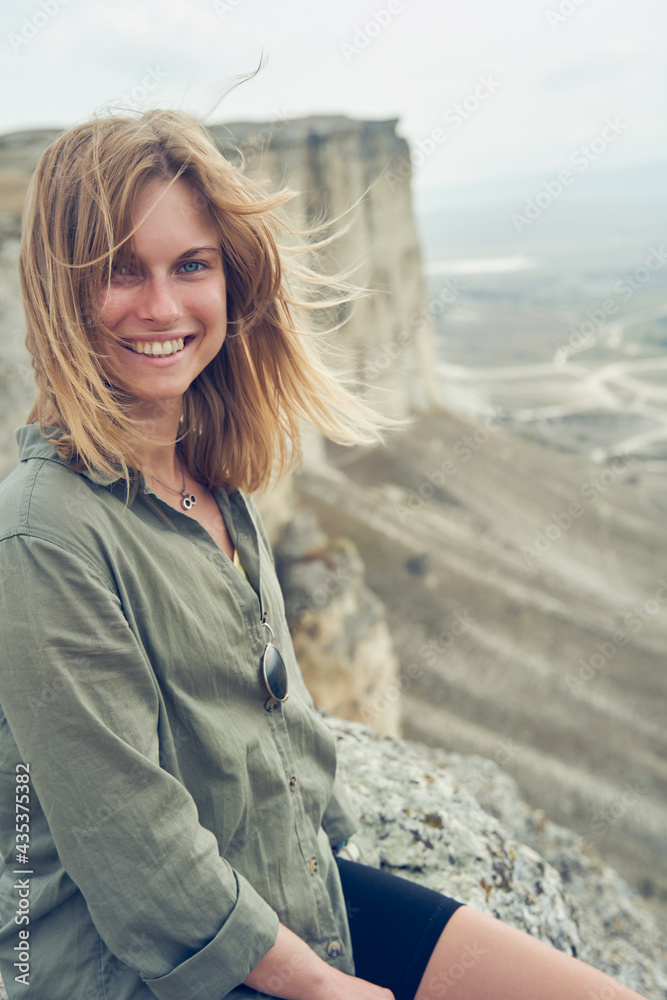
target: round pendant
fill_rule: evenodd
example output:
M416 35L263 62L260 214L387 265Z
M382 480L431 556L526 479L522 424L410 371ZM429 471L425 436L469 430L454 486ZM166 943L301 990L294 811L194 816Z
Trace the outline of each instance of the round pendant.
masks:
M186 491L183 494L181 502L181 505L184 510L189 510L197 503L197 499L195 495Z

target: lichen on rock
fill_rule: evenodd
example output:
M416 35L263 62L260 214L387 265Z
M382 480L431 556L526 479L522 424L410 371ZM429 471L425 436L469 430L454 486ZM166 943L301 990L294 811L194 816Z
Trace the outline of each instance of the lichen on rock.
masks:
M380 734L361 725L328 717L338 745L339 773L359 810L362 822L354 839L362 850L362 862L383 868L458 899L496 917L604 971L651 1000L667 996L667 949L654 917L636 893L611 869L606 867L578 835L553 824L538 810L532 809L521 798L514 780L483 758L461 756Z

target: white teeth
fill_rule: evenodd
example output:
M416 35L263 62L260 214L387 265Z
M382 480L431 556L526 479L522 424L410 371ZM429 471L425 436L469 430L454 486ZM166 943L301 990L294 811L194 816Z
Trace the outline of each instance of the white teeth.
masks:
M157 356L168 356L184 348L184 338L178 338L170 341L160 342L145 342L137 341L126 345L136 353Z

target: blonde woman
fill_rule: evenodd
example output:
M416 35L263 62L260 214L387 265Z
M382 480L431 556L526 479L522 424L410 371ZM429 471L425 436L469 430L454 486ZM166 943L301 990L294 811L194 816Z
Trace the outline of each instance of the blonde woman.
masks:
M27 425L18 432L21 463L0 487L0 733L1 781L0 965L10 997L62 1000L207 1000L267 994L297 1000L369 1000L449 997L475 1000L637 997L599 972L445 897L341 857L356 821L336 780L332 734L314 710L295 662L268 543L250 494L299 455L299 420L309 420L343 444L376 438L378 421L328 374L313 352L295 287L314 278L280 251L276 211L283 197L263 197L219 154L204 129L178 113L153 112L136 119L106 118L72 128L45 151L32 184L21 252L22 285L38 395ZM448 976L463 955L465 975Z

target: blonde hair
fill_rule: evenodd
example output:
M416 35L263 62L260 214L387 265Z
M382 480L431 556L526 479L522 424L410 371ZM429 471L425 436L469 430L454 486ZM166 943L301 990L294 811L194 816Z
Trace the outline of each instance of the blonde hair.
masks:
M184 179L193 187L197 204L206 207L220 238L227 288L229 330L219 353L192 383L184 395L179 448L191 474L210 486L253 491L266 486L272 474L283 474L300 456L300 420L312 421L328 437L341 444L378 442L380 426L390 423L355 398L321 361L303 318L309 309L329 309L346 301L352 296L342 282L318 276L298 258L305 243L288 250L277 242L289 229L277 212L293 196L286 191L268 196L223 157L202 125L179 112L154 110L137 117L103 117L67 130L45 151L31 182L19 261L27 328L26 344L32 356L39 393L28 420L58 430L51 439L59 454L77 469L107 476L124 475L129 485L140 465L132 449L131 399L109 381L103 339L116 336L99 322L98 296L119 256L130 249L134 203L150 181ZM307 291L297 297L291 289L298 284Z

